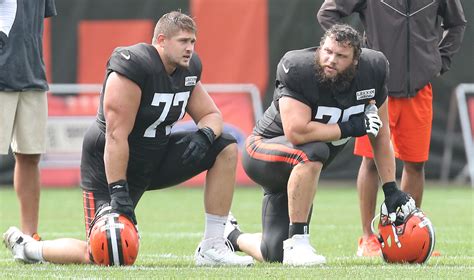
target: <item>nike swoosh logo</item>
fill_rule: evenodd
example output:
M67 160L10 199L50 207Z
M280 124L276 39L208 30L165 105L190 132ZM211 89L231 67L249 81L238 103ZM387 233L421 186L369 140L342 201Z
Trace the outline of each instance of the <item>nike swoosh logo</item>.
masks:
M125 53L120 53L122 56L123 57L127 60L129 60L131 56L129 55L131 54L126 55Z
M288 73L290 69L285 67L285 66L283 63L281 64L283 69L285 73Z

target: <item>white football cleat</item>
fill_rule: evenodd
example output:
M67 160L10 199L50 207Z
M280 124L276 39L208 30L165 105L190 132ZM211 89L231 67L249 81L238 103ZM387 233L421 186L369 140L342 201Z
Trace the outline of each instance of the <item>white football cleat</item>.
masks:
M233 232L236 228L239 231L241 231L237 221L235 217L233 216L231 212L229 212L225 227L224 232L224 238L228 239L228 237L232 231Z
M215 238L206 239L201 242L196 250L195 255L195 264L198 266L250 266L254 264L254 259L250 256L242 256L238 255L230 248L226 244L226 240L222 237Z
M38 261L32 260L25 256L25 247L28 242L38 242L30 236L22 233L18 228L14 227L10 227L3 235L3 242L5 245L11 252L15 260L20 262L27 263L38 263Z
M316 254L315 249L311 245L309 241L309 235L305 234L297 234L283 242L284 255L283 260L283 264L287 265L296 266L309 266L325 264L327 259L324 256Z

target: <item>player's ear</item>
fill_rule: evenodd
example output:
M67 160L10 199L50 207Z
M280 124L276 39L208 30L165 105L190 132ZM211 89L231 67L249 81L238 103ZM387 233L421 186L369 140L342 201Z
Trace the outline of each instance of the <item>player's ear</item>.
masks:
M159 34L156 39L156 43L159 47L163 48L165 43L166 36L163 34Z

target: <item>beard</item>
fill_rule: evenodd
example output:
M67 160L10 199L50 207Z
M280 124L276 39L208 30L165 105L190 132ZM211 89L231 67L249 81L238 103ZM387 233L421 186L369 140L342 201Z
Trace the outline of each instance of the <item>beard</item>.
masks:
M356 64L351 64L348 68L342 71L337 73L335 76L331 77L326 75L324 71L324 66L320 65L320 60L319 49L317 49L315 53L315 61L314 66L315 64L316 77L319 83L324 87L328 88L332 91L336 93L341 93L349 89L354 78L356 74L357 68Z

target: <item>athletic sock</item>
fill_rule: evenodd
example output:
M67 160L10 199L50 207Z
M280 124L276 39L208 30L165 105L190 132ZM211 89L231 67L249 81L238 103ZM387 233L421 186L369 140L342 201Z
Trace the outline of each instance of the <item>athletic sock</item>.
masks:
M226 221L228 216L220 216L206 213L205 216L205 226L204 239L214 238L219 237L223 237L225 228Z
M309 234L309 228L308 223L290 223L289 228L289 238L296 234L302 235L303 234Z
M43 245L44 241L32 241L34 242L29 242L26 244L25 245L24 252L26 257L31 260L38 261L44 261L42 249L43 249Z

